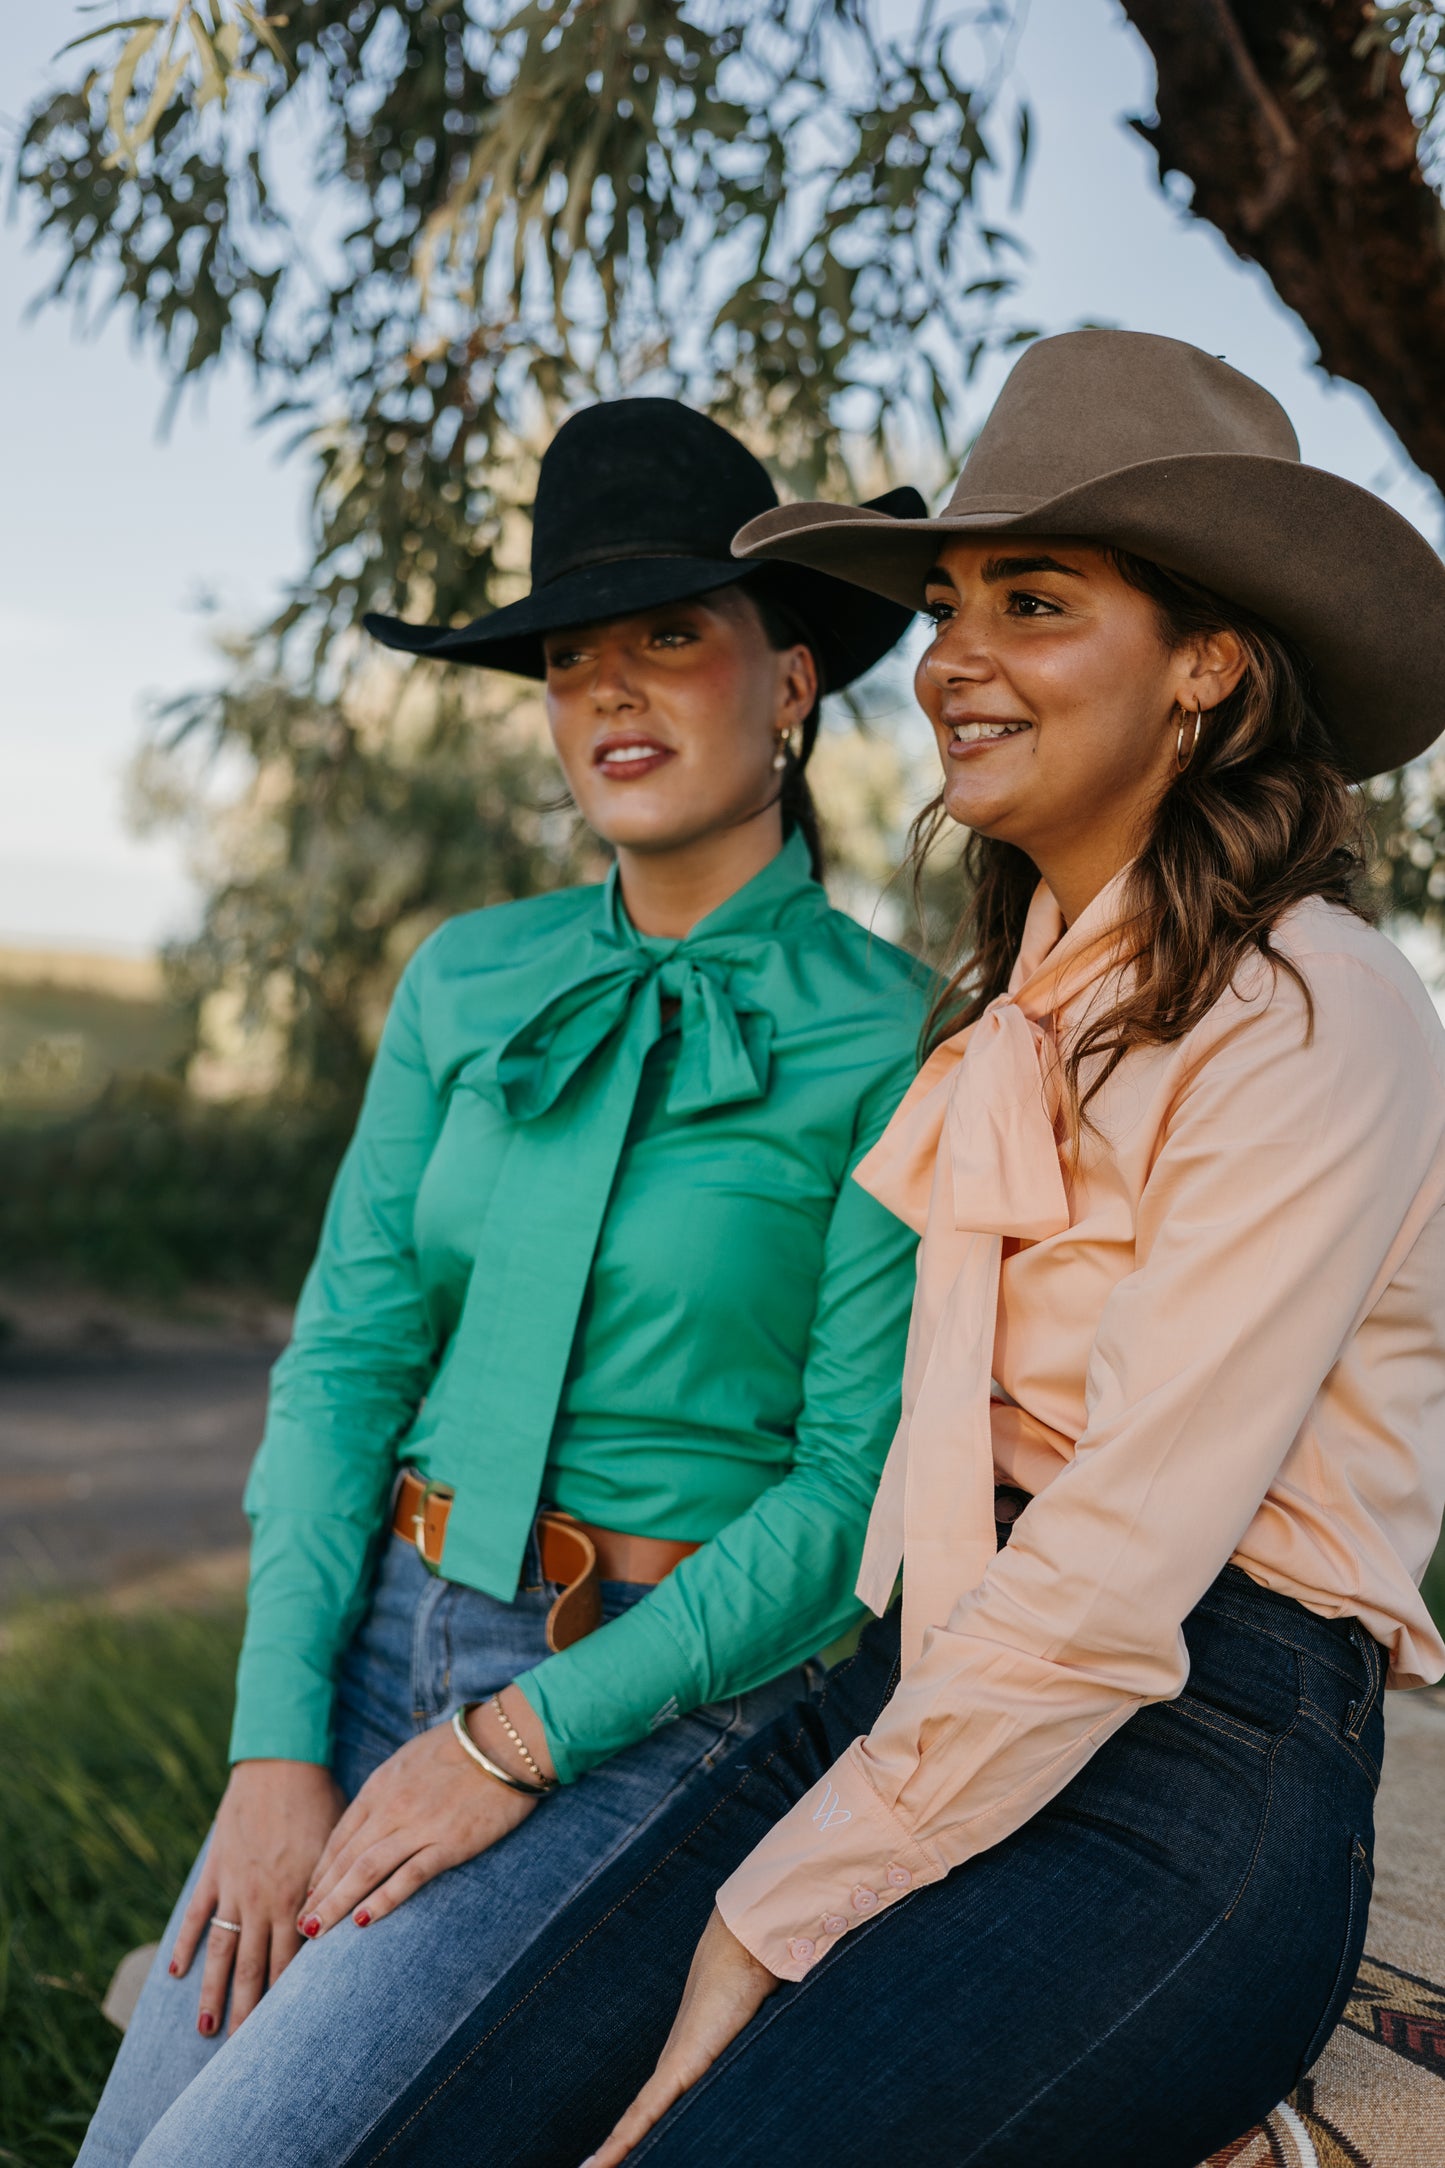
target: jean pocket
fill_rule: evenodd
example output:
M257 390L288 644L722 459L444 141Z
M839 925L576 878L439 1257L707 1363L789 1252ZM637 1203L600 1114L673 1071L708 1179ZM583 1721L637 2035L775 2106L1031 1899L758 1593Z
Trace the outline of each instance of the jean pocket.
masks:
M1281 1701L1277 1707L1262 1707L1252 1697L1217 1690L1211 1685L1196 1685L1192 1679L1178 1697L1163 1706L1242 1745L1267 1753L1295 1721L1299 1705L1294 1697Z
M1173 1706L1183 1715L1190 1716L1246 1744L1270 1746L1297 1724L1303 1694L1299 1652L1272 1634L1258 1630L1251 1622L1227 1614L1201 1618L1198 1613L1185 1625L1191 1667L1183 1689Z
M1350 1840L1349 1889L1344 1945L1325 2010L1297 2071L1297 2078L1306 2074L1322 2054L1346 2007L1362 1959L1373 1880L1370 1850L1363 1836L1357 1832Z

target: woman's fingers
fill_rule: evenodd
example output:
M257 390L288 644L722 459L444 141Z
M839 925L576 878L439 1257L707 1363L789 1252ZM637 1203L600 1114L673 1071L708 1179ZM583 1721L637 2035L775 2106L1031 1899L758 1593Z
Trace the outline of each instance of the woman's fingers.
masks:
M305 1934L307 1918L314 1916L329 1920L335 1916L332 1901L336 1890L379 1845L402 1837L401 1829L364 1816L354 1826L348 1841L333 1850L330 1859L319 1863L298 1918L298 1925Z
M208 2038L220 2031L229 1997L233 2029L245 2019L267 1986L279 1976L301 1945L292 1922L311 1864L323 1850L342 1802L331 1773L318 1765L273 1759L240 1762L232 1771L193 1894L186 1905L170 1965L172 1975L184 1976L202 1948L204 1961L197 2023ZM217 1919L237 1925L241 1933L216 1924Z
M279 1917L272 1920L271 1925L268 1985L273 1985L305 1944L292 1917Z
M261 1998L267 1985L271 1922L259 1912L253 1912L250 1919L243 1920L241 1937L227 1937L236 1946L231 1984L231 2003L228 2032L233 2034L250 2014ZM221 2008L206 2003L203 1983L203 2008Z
M182 1977L186 1974L216 1906L217 1876L209 1854L182 1918L169 1967L172 1976Z
M680 2097L696 2083L752 2019L780 1983L732 1934L717 1911L713 1910L693 1958L679 2011L652 2077L601 2148L582 2168L614 2168Z
M364 1903L418 1850L418 1838L403 1831L391 1831L372 1839L329 1887L313 1893L301 1925L302 1933L313 1939L357 1909L367 1909Z
M264 1928L249 1927L243 1920L241 1937L212 1920L206 1935L197 2029L205 2036L212 2037L219 2031L237 1955L238 1944L244 1936L255 1937L258 1932L264 1935ZM221 1916L234 1919L234 1911Z
M386 1916L438 1874L458 1862L439 1846L431 1845L413 1854L377 1888L371 1891L354 1911L353 1916L358 1926L367 1926Z
M333 1827L312 1872L310 1895L314 1895L331 1881L338 1860L350 1849L357 1834L369 1819L370 1806L364 1786Z
M665 2059L601 2147L582 2164L582 2168L615 2168L654 2126L688 2087L688 2081Z

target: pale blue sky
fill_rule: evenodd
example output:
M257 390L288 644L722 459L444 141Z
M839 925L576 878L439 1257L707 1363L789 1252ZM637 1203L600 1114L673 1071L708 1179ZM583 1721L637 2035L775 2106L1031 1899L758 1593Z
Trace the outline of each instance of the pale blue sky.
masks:
M121 776L140 738L146 700L190 685L215 668L195 602L209 592L233 624L262 617L304 552L304 464L279 464L270 442L251 433L252 390L233 372L185 403L165 440L156 433L165 387L118 320L84 338L64 311L25 321L25 306L46 270L13 221L0 226L0 372L8 430L6 507L0 546L0 940L142 949L187 924L196 903L174 842L134 839L125 826ZM1307 458L1383 492L1438 544L1445 538L1440 498L1413 470L1366 398L1311 369L1312 341L1259 277L1161 196L1146 149L1121 123L1151 105L1150 59L1113 0L1034 0L1018 60L1035 111L1038 149L1020 225L1032 251L1022 307L1047 330L1090 319L1192 339L1262 380L1290 408ZM8 62L4 118L10 123L47 78L53 51L88 22L74 0L0 0Z

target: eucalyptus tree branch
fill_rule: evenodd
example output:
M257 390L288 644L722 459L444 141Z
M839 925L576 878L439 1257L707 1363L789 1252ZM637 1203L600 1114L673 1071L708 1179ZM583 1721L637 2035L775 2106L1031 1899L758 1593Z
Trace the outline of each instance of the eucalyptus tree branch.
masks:
M230 355L250 364L316 457L314 560L273 630L302 632L316 655L367 606L469 618L495 596L539 442L570 406L633 388L681 392L746 432L794 488L850 487L849 446L884 460L895 428L923 416L952 451L962 386L987 347L1028 333L1005 314L1014 281L1011 237L990 223L979 198L987 174L1026 153L1026 126L1000 151L995 68L1012 12L1000 3L930 7L903 39L891 28L887 0L303 0L262 11L239 0L183 0L93 35L91 72L28 116L15 167L19 197L60 262L49 294L121 307L183 385ZM303 143L309 169L301 197L277 184L274 146L283 127Z
M1348 0L1127 0L1126 9L1158 65L1157 121L1137 124L1158 155L1162 172L1181 171L1193 185L1192 210L1215 225L1238 254L1261 265L1282 300L1299 314L1315 338L1324 368L1366 389L1417 465L1445 487L1445 214L1426 171L1440 108L1445 14L1433 3L1379 10ZM1413 112L1406 74L1418 90Z

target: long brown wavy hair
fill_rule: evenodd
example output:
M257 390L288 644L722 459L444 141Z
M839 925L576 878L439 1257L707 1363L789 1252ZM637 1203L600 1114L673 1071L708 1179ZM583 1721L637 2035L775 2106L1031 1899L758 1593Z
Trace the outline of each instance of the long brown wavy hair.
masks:
M1306 897L1320 896L1367 918L1361 895L1369 835L1365 812L1331 745L1313 696L1307 662L1280 633L1207 589L1123 550L1104 552L1126 582L1155 604L1161 637L1172 650L1197 637L1230 630L1245 648L1246 668L1234 692L1206 715L1194 757L1169 784L1126 884L1123 917L1127 952L1136 967L1117 995L1072 1036L1062 1062L1068 1132L1077 1143L1091 1099L1131 1048L1177 1041L1202 1019L1252 951L1292 976L1310 1002L1303 976L1270 942L1281 914ZM1006 988L1039 872L1022 849L974 833L963 855L971 892L954 951L965 959L941 988L924 1026L923 1052L972 1021ZM909 852L917 869L947 819L941 794L914 821Z

